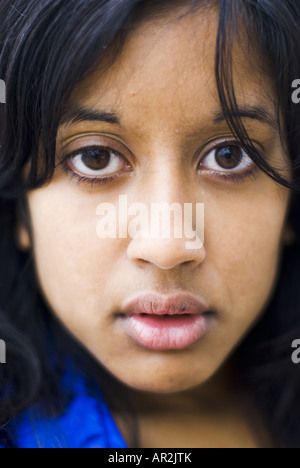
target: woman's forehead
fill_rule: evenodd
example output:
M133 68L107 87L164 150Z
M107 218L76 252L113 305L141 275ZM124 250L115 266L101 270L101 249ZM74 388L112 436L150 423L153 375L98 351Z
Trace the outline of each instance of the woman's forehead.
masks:
M199 125L199 113L203 120L216 120L220 114L220 106L215 76L215 58L219 13L216 9L198 11L178 19L178 13L171 13L163 19L145 21L129 32L120 53L110 67L104 71L101 63L74 91L70 100L70 107L87 108L116 115L120 123L125 122L130 124L130 119L142 114L148 121L152 118L170 120L177 115L180 122L189 122L190 126ZM268 77L262 74L258 66L254 68L245 55L242 46L236 44L233 50L233 79L238 104L244 109L246 105L263 113L263 109L274 124L274 100Z

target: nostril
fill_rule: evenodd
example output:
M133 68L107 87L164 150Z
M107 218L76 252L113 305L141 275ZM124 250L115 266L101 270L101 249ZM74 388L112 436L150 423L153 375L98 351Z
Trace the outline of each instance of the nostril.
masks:
M127 247L127 257L132 261L140 268L144 268L151 264L156 266L162 270L169 270L177 268L193 269L200 265L204 261L206 254L204 248L190 248L183 245L181 240L176 239L176 242L181 242L180 245L172 241L168 243L164 240L152 238L142 239L144 238L139 238L135 239L132 239Z

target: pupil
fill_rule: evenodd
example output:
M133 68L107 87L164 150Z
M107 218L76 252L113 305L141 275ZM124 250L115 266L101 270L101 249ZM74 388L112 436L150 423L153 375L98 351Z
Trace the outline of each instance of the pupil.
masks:
M241 163L242 159L242 152L240 148L233 146L228 146L218 149L216 152L216 160L217 162L222 168L227 169L232 169L239 165Z
M82 153L82 161L86 166L87 167L92 170L100 170L105 168L108 164L110 160L110 153L108 150L102 149L97 149L93 150L90 150Z

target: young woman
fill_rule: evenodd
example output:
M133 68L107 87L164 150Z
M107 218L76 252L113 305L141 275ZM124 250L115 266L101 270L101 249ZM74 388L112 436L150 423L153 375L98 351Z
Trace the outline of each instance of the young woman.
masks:
M292 99L292 83L300 77L299 37L300 7L290 0L196 0L192 1L118 0L0 0L0 77L6 83L6 104L1 104L0 195L1 242L0 291L1 322L0 337L6 344L6 364L2 364L0 385L1 447L300 447L299 403L300 370L292 360L292 343L300 337L300 258L299 189L300 107ZM173 224L170 237L131 235L139 223L128 224L139 207L149 214L154 203L181 206L204 207L204 237L194 230L200 242L187 249L187 234L176 236ZM101 236L101 217L108 206L115 207L115 220L107 216L109 236Z

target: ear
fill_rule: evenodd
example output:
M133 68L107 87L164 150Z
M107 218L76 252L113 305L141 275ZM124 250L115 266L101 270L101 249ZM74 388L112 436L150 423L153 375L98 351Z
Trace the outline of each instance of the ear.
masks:
M283 238L283 243L285 246L289 246L294 244L296 240L296 235L294 230L290 223L287 223L284 229L282 240Z
M31 246L30 236L29 235L28 231L22 223L18 222L16 232L16 238L17 244L20 249L21 250L26 251L30 250Z

